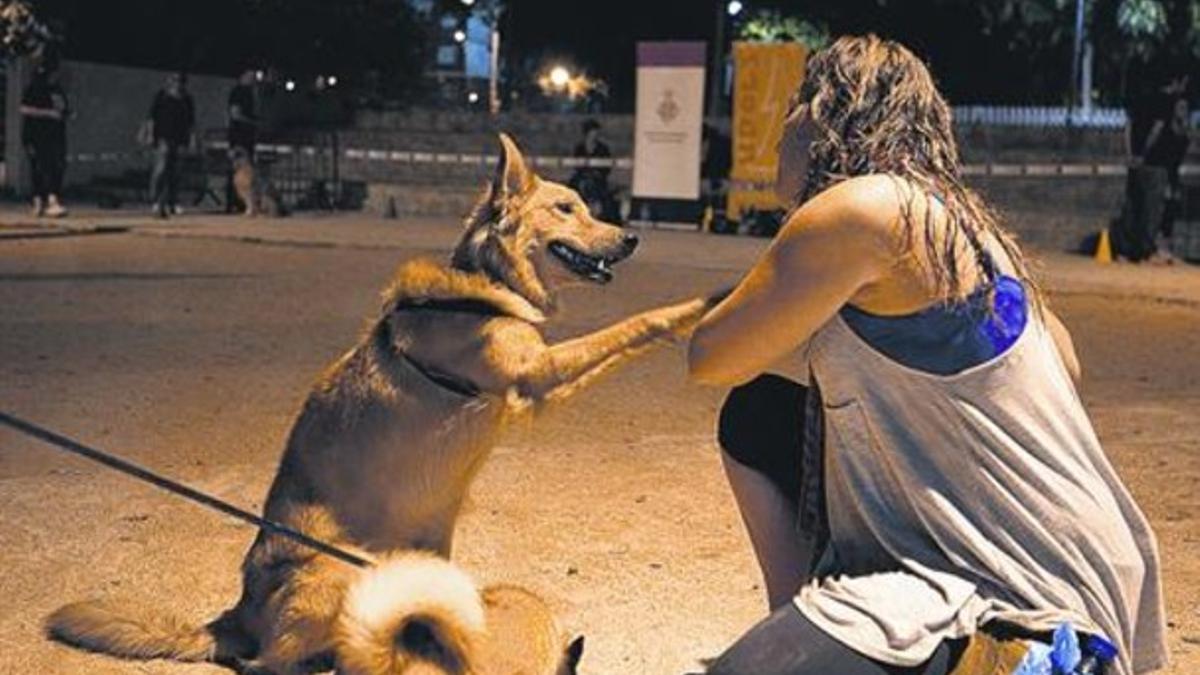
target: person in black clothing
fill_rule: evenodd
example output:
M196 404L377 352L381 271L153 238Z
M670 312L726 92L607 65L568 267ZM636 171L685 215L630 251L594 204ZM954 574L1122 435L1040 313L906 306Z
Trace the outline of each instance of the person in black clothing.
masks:
M246 157L253 165L254 159L254 151L257 140L259 122L256 112L254 86L257 74L251 69L245 69L239 77L238 82L230 92L227 109L228 123L228 141L231 161L235 154ZM233 174L231 169L227 186L226 210L233 213L235 205L235 193L233 183Z
M165 219L169 214L178 212L177 197L179 178L179 157L184 147L194 146L195 109L193 100L186 88L186 75L172 74L167 80L164 88L155 95L148 117L155 157L150 188L156 215Z
M247 69L240 75L237 85L231 90L228 101L228 140L231 148L242 148L252 156L257 138L258 124L253 86L255 81L255 71Z
M1148 133L1145 144L1144 162L1146 166L1160 168L1165 172L1167 184L1161 223L1158 229L1161 238L1154 259L1169 263L1175 262L1169 248L1170 241L1173 235L1174 222L1182 209L1183 190L1179 171L1190 142L1188 130L1189 124L1189 113L1187 95L1188 75L1181 75L1164 87L1161 101L1162 113Z
M1186 151L1188 142L1185 93L1188 79L1186 75L1166 77L1161 87L1135 98L1127 110L1126 145L1130 157L1126 186L1126 199L1121 216L1113 225L1113 242L1117 255L1135 262L1152 258L1170 261L1170 255L1155 242L1160 231L1169 240L1174 218L1169 199L1173 191L1172 184L1178 185L1178 168ZM1181 98L1184 118L1179 120L1177 109Z
M24 90L20 110L22 117L22 142L30 161L34 193L34 211L37 216L63 217L68 213L59 200L66 166L66 119L69 114L68 100L58 80L57 61L47 58L37 68L31 82Z
M568 182L569 186L576 190L584 201L602 220L617 222L620 218L618 206L608 183L611 168L607 166L582 166L576 168ZM583 159L606 159L612 156L609 146L599 138L601 126L595 119L587 119L582 126L583 139L574 147L573 157Z

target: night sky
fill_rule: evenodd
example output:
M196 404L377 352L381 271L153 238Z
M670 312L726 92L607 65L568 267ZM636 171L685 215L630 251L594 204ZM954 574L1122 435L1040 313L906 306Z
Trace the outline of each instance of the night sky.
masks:
M376 63L396 64L406 49L416 49L417 41L373 22L355 18L353 7L389 7L390 0L36 0L36 6L66 25L68 57L156 67L232 73L263 50L294 60L291 70L302 71L356 49L370 33L387 36L373 57ZM1001 36L983 36L973 3L944 0L744 0L748 12L758 8L779 8L826 25L833 34L873 32L902 41L927 60L951 102L1045 103L1062 92L1069 73L1069 52L1038 55L1047 62L1032 63L1025 52L1011 47ZM647 39L688 39L712 42L718 9L726 0L508 0L502 27L502 56L510 73L535 70L551 60L568 62L611 85L613 109L629 109L633 98L635 41ZM303 7L348 15L335 20L293 26ZM350 76L367 68L350 63L341 69ZM454 0L438 0L454 8ZM263 41L276 41L264 49Z

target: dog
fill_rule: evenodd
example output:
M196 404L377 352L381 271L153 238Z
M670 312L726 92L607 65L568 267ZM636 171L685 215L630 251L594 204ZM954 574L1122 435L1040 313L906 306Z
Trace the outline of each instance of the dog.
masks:
M233 148L230 153L233 186L238 198L245 207L244 214L249 217L264 215L271 217L282 217L287 215L277 190L269 181L263 180L245 149L241 148Z
M557 308L557 290L572 283L606 284L613 278L612 266L632 254L639 240L620 228L594 219L576 192L533 173L512 138L500 134L501 153L494 176L472 213L448 264L422 258L401 265L384 295L382 310L355 347L334 362L318 380L294 424L263 510L265 517L335 545L378 559L419 551L449 559L455 525L466 494L504 422L571 395L613 367L657 345L681 340L720 297L698 298L641 313L593 333L551 345L544 340L540 327ZM570 673L583 645L545 636L531 666L491 671L490 664L508 663L505 649L537 642L517 637L481 647L471 636L476 614L416 610L392 597L422 590L401 582L375 584L373 594L362 590L386 572L362 570L261 530L243 561L243 593L237 605L206 626L150 629L113 611L84 603L61 608L47 620L50 636L69 643L126 657L223 661L253 672L297 673L316 661L333 659L346 673L377 675L407 673ZM485 631L507 631L522 612L513 611ZM429 648L409 649L409 640ZM525 610L538 604L525 597Z

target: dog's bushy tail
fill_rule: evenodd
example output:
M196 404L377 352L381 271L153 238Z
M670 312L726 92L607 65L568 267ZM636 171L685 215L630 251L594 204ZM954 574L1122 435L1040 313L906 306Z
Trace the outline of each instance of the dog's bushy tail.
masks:
M409 552L384 559L375 567L367 571L349 588L337 628L336 644L339 672L348 675L377 675L385 673L432 672L458 675L477 671L473 655L484 634L484 609L479 593L473 581L458 567L431 554Z
M77 602L60 607L47 618L45 626L48 635L57 640L81 648L127 658L142 659L166 658L191 662L212 661L217 659L218 643L215 624L193 625L169 615L155 615L132 617L129 613L99 602Z

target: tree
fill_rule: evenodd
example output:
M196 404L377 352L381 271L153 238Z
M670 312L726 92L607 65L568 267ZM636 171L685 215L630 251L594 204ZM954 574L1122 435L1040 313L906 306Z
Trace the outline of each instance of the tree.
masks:
M46 45L54 42L56 38L52 29L36 16L29 4L20 0L0 0L0 53L7 58L35 53L43 49Z
M1126 96L1127 83L1143 68L1161 68L1164 61L1179 64L1182 60L1200 58L1200 0L1085 0L1085 32L1095 46L1095 81L1102 101L1115 104ZM1012 53L1029 54L1032 66L1065 71L1074 34L1074 16L1076 0L987 0L978 3L985 35L1001 39Z
M759 10L752 14L739 28L738 37L743 40L755 42L769 42L790 41L803 43L811 50L820 49L829 42L829 32L826 26L774 10Z
M122 0L118 2L66 0L23 0L35 3L38 13L63 24L63 50L71 58L146 67L232 74L246 67L271 69L302 83L314 82L317 75L336 75L344 91L367 87L388 98L403 97L420 85L425 46L424 30L405 0Z

